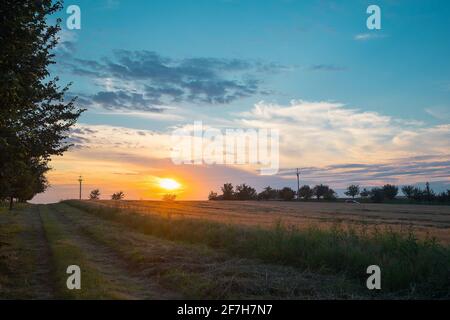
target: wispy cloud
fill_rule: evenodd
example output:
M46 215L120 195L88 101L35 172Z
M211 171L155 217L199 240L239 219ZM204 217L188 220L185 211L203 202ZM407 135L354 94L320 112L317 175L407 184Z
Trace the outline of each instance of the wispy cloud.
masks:
M433 117L440 120L450 120L450 106L435 106L433 107L425 108L424 111Z
M332 64L318 64L310 67L309 66L309 70L314 71L325 71L336 72L348 70L346 69L348 68Z
M354 40L359 41L366 41L376 39L386 38L386 35L377 33L362 33L360 34L356 34L353 38Z

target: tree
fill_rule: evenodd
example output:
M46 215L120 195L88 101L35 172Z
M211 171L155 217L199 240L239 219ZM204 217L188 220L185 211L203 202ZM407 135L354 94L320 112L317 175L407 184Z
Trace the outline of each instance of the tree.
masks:
M95 189L91 191L89 197L90 200L99 200L100 198L100 193L99 189Z
M234 196L234 189L232 184L230 183L225 183L221 189L223 194L223 196L222 194L223 200L232 200Z
M49 169L47 164L51 156L60 155L70 146L66 141L70 127L75 123L82 111L74 106L74 99L68 102L64 101L68 87L59 87L57 77L50 78L49 66L54 63L52 50L57 45L60 20L56 20L56 25L49 25L48 17L63 8L60 1L45 0L37 1L28 0L24 1L3 0L0 15L0 141L0 198L10 198L11 208L14 198L30 198L47 187L44 175ZM22 195L20 189L26 189Z
M361 197L366 198L370 196L370 191L366 188L364 188L360 193L360 195Z
M428 182L426 182L426 186L424 192L424 196L426 201L430 202L434 200L435 199L435 195L434 191L430 188L430 186Z
M330 188L328 188L325 193L324 195L324 199L327 200L335 200L336 198L336 194L334 190Z
M208 200L218 200L219 197L217 193L212 191L211 190L208 196Z
M413 199L414 190L414 186L410 185L406 185L401 188L402 193L409 199Z
M18 199L19 202L25 202L33 198L35 194L44 192L48 188L48 183L47 179L44 174L50 169L45 162L34 162L32 161L28 163L27 168L19 174L18 173L19 180L14 197Z
M370 197L372 201L379 203L383 201L385 197L385 194L383 188L382 188L374 187L376 188L372 188L372 189L370 192Z
M394 185L387 184L382 187L382 192L383 190L384 195L387 199L392 200L397 196L398 192L398 187Z
M163 201L171 202L175 201L176 197L176 195L174 194L165 194L163 197Z
M114 200L122 200L125 196L123 192L122 191L118 191L120 192L117 192L113 194L112 193L111 199Z
M303 185L299 190L299 197L305 200L309 200L314 194L313 190L311 189L309 185Z
M258 194L258 199L265 200L276 199L277 195L277 191L269 186L266 186L263 191Z
M350 196L354 199L360 192L360 188L359 185L350 185L349 187L348 185L347 191L344 193L348 196Z
M238 200L252 200L256 199L257 195L256 190L253 188L249 186L244 183L244 184L236 186L235 197Z
M412 199L414 199L416 201L423 201L424 197L424 191L418 187L415 187L412 192Z
M318 200L326 195L329 190L329 187L327 185L319 184L321 185L317 185L313 188L313 192L317 199Z
M295 191L292 189L288 187L285 187L279 191L279 197L285 201L290 201L294 199L295 197Z
M21 202L24 202L33 198L36 193L44 192L48 185L46 177L44 175L49 169L46 161L33 158L34 159L27 159L13 160L3 165L3 170L0 174L0 200L9 199L9 209L11 210L13 206L13 200L16 199Z
M437 200L441 202L450 202L450 189L446 189L448 190L442 192L437 196Z

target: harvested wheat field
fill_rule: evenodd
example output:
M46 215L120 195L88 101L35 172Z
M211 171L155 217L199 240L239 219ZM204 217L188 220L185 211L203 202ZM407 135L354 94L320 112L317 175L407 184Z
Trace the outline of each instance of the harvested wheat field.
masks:
M83 201L71 200L55 204L43 205L20 205L11 212L0 207L0 299L352 299L413 299L431 298L448 299L450 295L450 250L448 235L450 221L448 208L435 206L368 205L333 203L189 201L172 202L152 201ZM75 264L83 271L82 290L69 290L67 286L67 267ZM382 290L367 290L367 267L376 264L382 271Z
M374 226L381 228L391 228L396 231L413 231L420 237L430 236L445 244L450 243L450 206L397 204L349 203L258 201L178 201L174 202L152 201L95 201L96 205L119 208L136 212L174 218L192 218L232 224L253 226L270 227L279 222L286 226L294 226L300 229L313 225L322 228L330 227L337 224L359 228L365 225L369 230Z

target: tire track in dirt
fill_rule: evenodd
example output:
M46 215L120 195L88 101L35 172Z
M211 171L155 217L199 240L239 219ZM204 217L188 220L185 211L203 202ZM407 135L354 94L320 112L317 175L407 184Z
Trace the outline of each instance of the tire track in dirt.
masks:
M22 223L24 224L25 230L21 235L24 246L33 258L34 265L30 277L30 286L32 299L42 299L47 300L55 298L55 289L53 285L53 270L51 262L51 250L47 239L45 233L39 209L37 206L32 206L24 211L21 215Z
M138 274L132 272L125 261L113 250L89 236L80 226L64 215L64 213L51 206L47 206L49 212L55 219L60 226L62 231L67 235L67 238L72 240L76 246L80 248L89 261L99 274L112 284L118 291L117 293L127 299L168 299L179 298L179 296L164 289L149 281L149 279Z

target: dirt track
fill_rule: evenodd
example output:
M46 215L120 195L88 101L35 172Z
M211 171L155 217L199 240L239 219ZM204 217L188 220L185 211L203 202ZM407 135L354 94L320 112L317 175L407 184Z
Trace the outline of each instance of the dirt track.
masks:
M345 293L340 288L346 281L340 278L299 271L290 267L264 264L253 260L231 257L224 253L214 251L201 245L193 245L170 241L146 235L127 229L116 223L108 221L63 204L32 206L23 210L16 210L14 214L0 212L0 229L4 234L9 226L20 226L20 231L14 233L17 242L8 247L8 254L14 257L12 261L6 260L10 268L7 279L0 278L0 298L39 299L74 298L101 299L105 298L122 299L233 298L288 298L292 299L355 298L359 297L358 291L350 290L351 294ZM79 264L82 270L82 295L74 295L65 286L65 279L69 276L65 272L66 265ZM22 273L14 270L21 265L25 266Z

